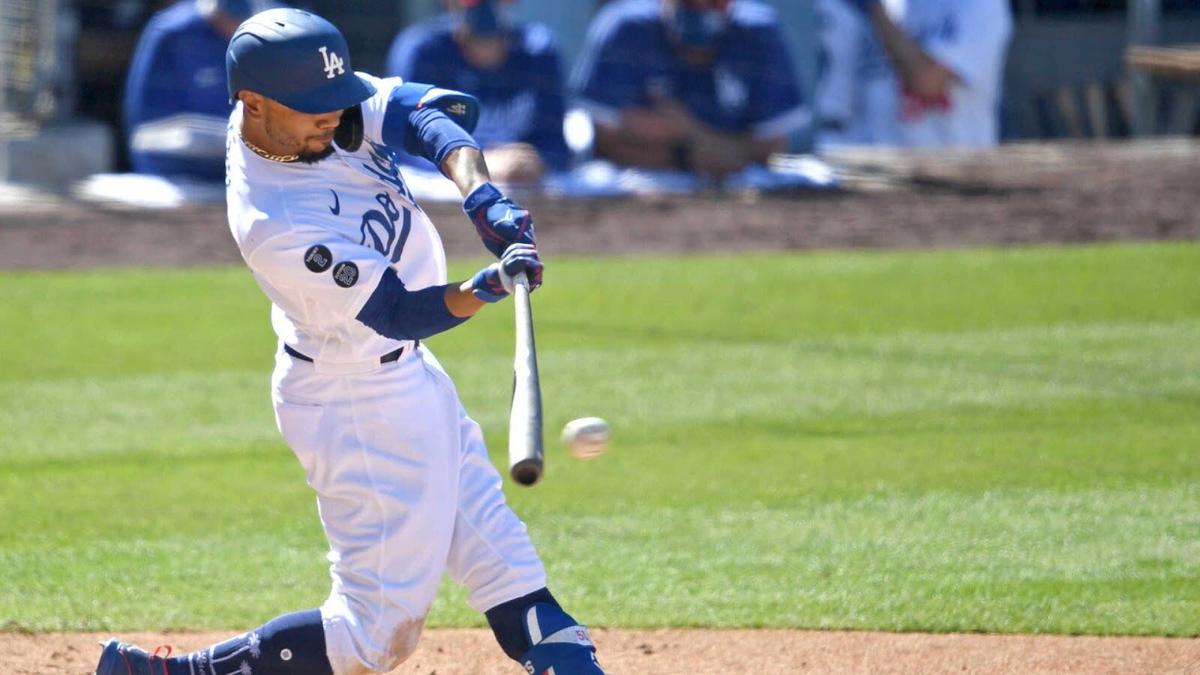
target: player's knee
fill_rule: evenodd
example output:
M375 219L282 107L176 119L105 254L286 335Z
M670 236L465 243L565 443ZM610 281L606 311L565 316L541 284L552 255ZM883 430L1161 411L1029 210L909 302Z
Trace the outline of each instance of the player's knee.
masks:
M595 649L586 628L578 623L563 610L546 588L533 593L502 604L486 612L489 623L499 643L507 655L522 664L528 672L540 675L549 672L559 675L603 675L595 657Z
M382 673L390 672L408 659L416 650L419 639L424 626L424 619L415 619L401 622L391 627L388 640L383 646L378 656L375 671Z
M394 618L351 616L343 603L328 603L323 609L325 620L328 657L335 672L361 674L390 672L410 657L415 651L424 626L424 617L413 618L399 612ZM330 613L330 605L346 610L342 613Z

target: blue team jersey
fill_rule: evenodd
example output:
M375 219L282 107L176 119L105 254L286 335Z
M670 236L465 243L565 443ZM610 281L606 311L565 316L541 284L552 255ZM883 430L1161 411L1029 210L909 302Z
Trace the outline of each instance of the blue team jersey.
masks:
M424 82L474 95L481 103L480 119L472 136L484 148L505 143L524 142L534 146L548 166L555 169L566 168L568 153L563 134L564 98L559 51L548 28L539 24L520 24L512 28L509 57L497 70L487 71L476 69L466 62L454 38L455 20L450 14L406 28L393 42L387 62L387 74L409 81ZM431 166L426 159L414 158L420 165Z
M125 131L135 172L163 175L180 175L209 180L223 180L224 163L221 137L232 107L228 99L224 59L227 43L198 12L194 0L183 0L151 18L139 40L128 75L123 104ZM174 121L176 130L182 129L203 140L215 138L220 142L214 146L207 142L189 142L186 137L173 147L170 143L149 143L155 149L146 151L147 143L137 143L139 138L154 138L154 122Z
M761 139L787 136L808 122L809 112L804 105L794 67L773 8L750 0L734 0L729 7L729 24L718 45L713 66L694 69L678 57L663 19L660 0L618 0L602 10L593 22L571 82L573 91L598 123L615 127L622 108L651 107L655 93L681 101L699 120L726 132L750 132Z

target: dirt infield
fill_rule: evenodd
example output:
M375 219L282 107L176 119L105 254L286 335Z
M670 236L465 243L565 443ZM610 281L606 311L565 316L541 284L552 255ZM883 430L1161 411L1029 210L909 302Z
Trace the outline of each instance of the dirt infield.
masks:
M1193 675L1200 672L1200 641L1157 638L898 634L859 632L812 632L769 630L671 630L595 630L594 636L607 672L616 675L738 675L749 673L766 675L819 674L933 675L970 673L1039 675L1075 673L1093 675ZM427 630L416 653L394 673L398 675L515 675L523 670L502 655L488 630ZM0 634L0 659L5 675L78 675L91 672L99 652L97 642L109 636L93 634ZM152 646L165 642L173 643L177 653L205 646L230 636L219 633L158 634L140 633L121 637Z
M1174 141L1106 146L1015 146L991 155L935 156L846 155L847 191L771 198L754 195L711 195L598 202L530 201L538 223L540 246L551 260L554 255L829 248L971 246L1143 240L1200 240L1196 185L1200 172L1200 143ZM595 630L594 634L609 673L716 675L727 673L882 673L1137 674L1200 675L1200 639L908 634L766 630ZM0 194L0 270L125 265L179 266L236 263L239 259L227 230L223 205L175 211L129 211L58 198L6 199ZM90 674L103 635L0 633L0 675ZM505 659L485 630L428 630L417 653L396 672L408 675L481 675L522 672ZM483 255L477 239L456 205L430 205L426 209L441 228L450 255ZM223 633L141 634L121 636L151 646L168 641L184 651L228 637Z

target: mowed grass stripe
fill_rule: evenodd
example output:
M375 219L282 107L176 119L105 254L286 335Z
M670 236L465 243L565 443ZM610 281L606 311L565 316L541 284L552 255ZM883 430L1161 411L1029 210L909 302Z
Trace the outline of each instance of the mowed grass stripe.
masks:
M989 417L1008 409L1027 409L1084 399L1174 399L1185 405L1200 405L1200 349L1200 320L1143 325L1104 324L946 334L910 334L888 337L721 346L703 368L695 368L695 353L704 346L691 342L645 349L566 349L551 351L542 358L548 413L556 419L585 414L588 406L602 408L625 428L638 429L697 421L767 420L828 422L841 418L976 410ZM184 455L199 441L213 448L276 438L268 404L267 378L263 373L219 372L103 378L60 379L21 384L0 382L0 427L26 430L10 438L0 464L22 457L38 461L149 449ZM487 382L506 367L506 359L463 357L448 366L456 377L472 382ZM505 414L476 393L463 396L478 403L480 422L489 428L505 423ZM648 374L639 378L611 378L611 372Z
M1061 493L1030 490L995 490L973 495L933 492L920 495L876 495L834 500L800 499L786 508L751 506L633 509L621 515L543 514L531 525L552 575L573 607L599 626L761 626L903 630L1195 635L1194 612L1200 596L1200 490L1194 487L1089 490ZM37 548L5 548L0 561L19 584L0 590L0 604L18 603L42 619L25 625L38 630L251 625L265 615L320 602L326 581L318 540L286 530L267 538L246 532L237 537L234 560L203 553L230 547L229 535L182 537L168 532L152 539L117 539L58 547L59 556L49 561ZM465 603L463 589L447 584L433 614L432 625L483 625ZM69 574L75 583L101 589L100 593L78 594L54 581ZM288 586L286 596L271 589Z
M886 253L778 254L654 258L550 260L547 285L537 293L538 336L548 349L581 345L642 346L688 339L753 343L839 336L969 331L1082 323L1171 321L1200 316L1200 294L1194 293L1200 264L1200 246L1189 244L1143 244L1100 247ZM0 273L6 302L0 305L0 345L8 357L0 366L0 380L175 372L208 372L230 368L260 372L273 340L267 325L267 305L247 272L239 267L218 269ZM492 311L472 320L473 330L456 331L435 340L441 354L475 353L494 342L492 331L511 329L507 311ZM468 276L482 260L457 263L454 276Z
M558 592L596 624L639 626L686 625L1196 634L1200 469L1200 245L1168 244L988 251L837 253L554 261L535 302L551 444L548 480L532 490L507 490L537 538ZM277 613L318 603L327 590L323 539L302 473L274 429L267 392L272 346L265 303L244 269L117 270L0 275L6 301L0 309L0 344L12 358L0 363L0 534L0 626L37 628L246 627ZM432 342L501 462L510 382L511 310L503 306ZM593 413L614 422L614 449L593 463L571 461L552 437L562 421ZM434 625L479 625L458 588L447 584L430 621Z

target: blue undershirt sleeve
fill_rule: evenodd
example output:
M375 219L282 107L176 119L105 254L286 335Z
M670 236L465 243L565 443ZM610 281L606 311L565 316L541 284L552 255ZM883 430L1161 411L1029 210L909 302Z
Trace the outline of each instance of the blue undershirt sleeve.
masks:
M465 146L479 149L479 145L469 133L438 108L428 107L413 111L409 116L409 123L413 131L405 148L408 152L422 156L434 163L440 170L444 159L454 149Z
M444 297L447 285L434 286L414 291L407 290L393 268L384 272L378 285L356 317L361 322L385 337L398 340L424 339L452 328L466 321L466 318L454 316L446 305Z

